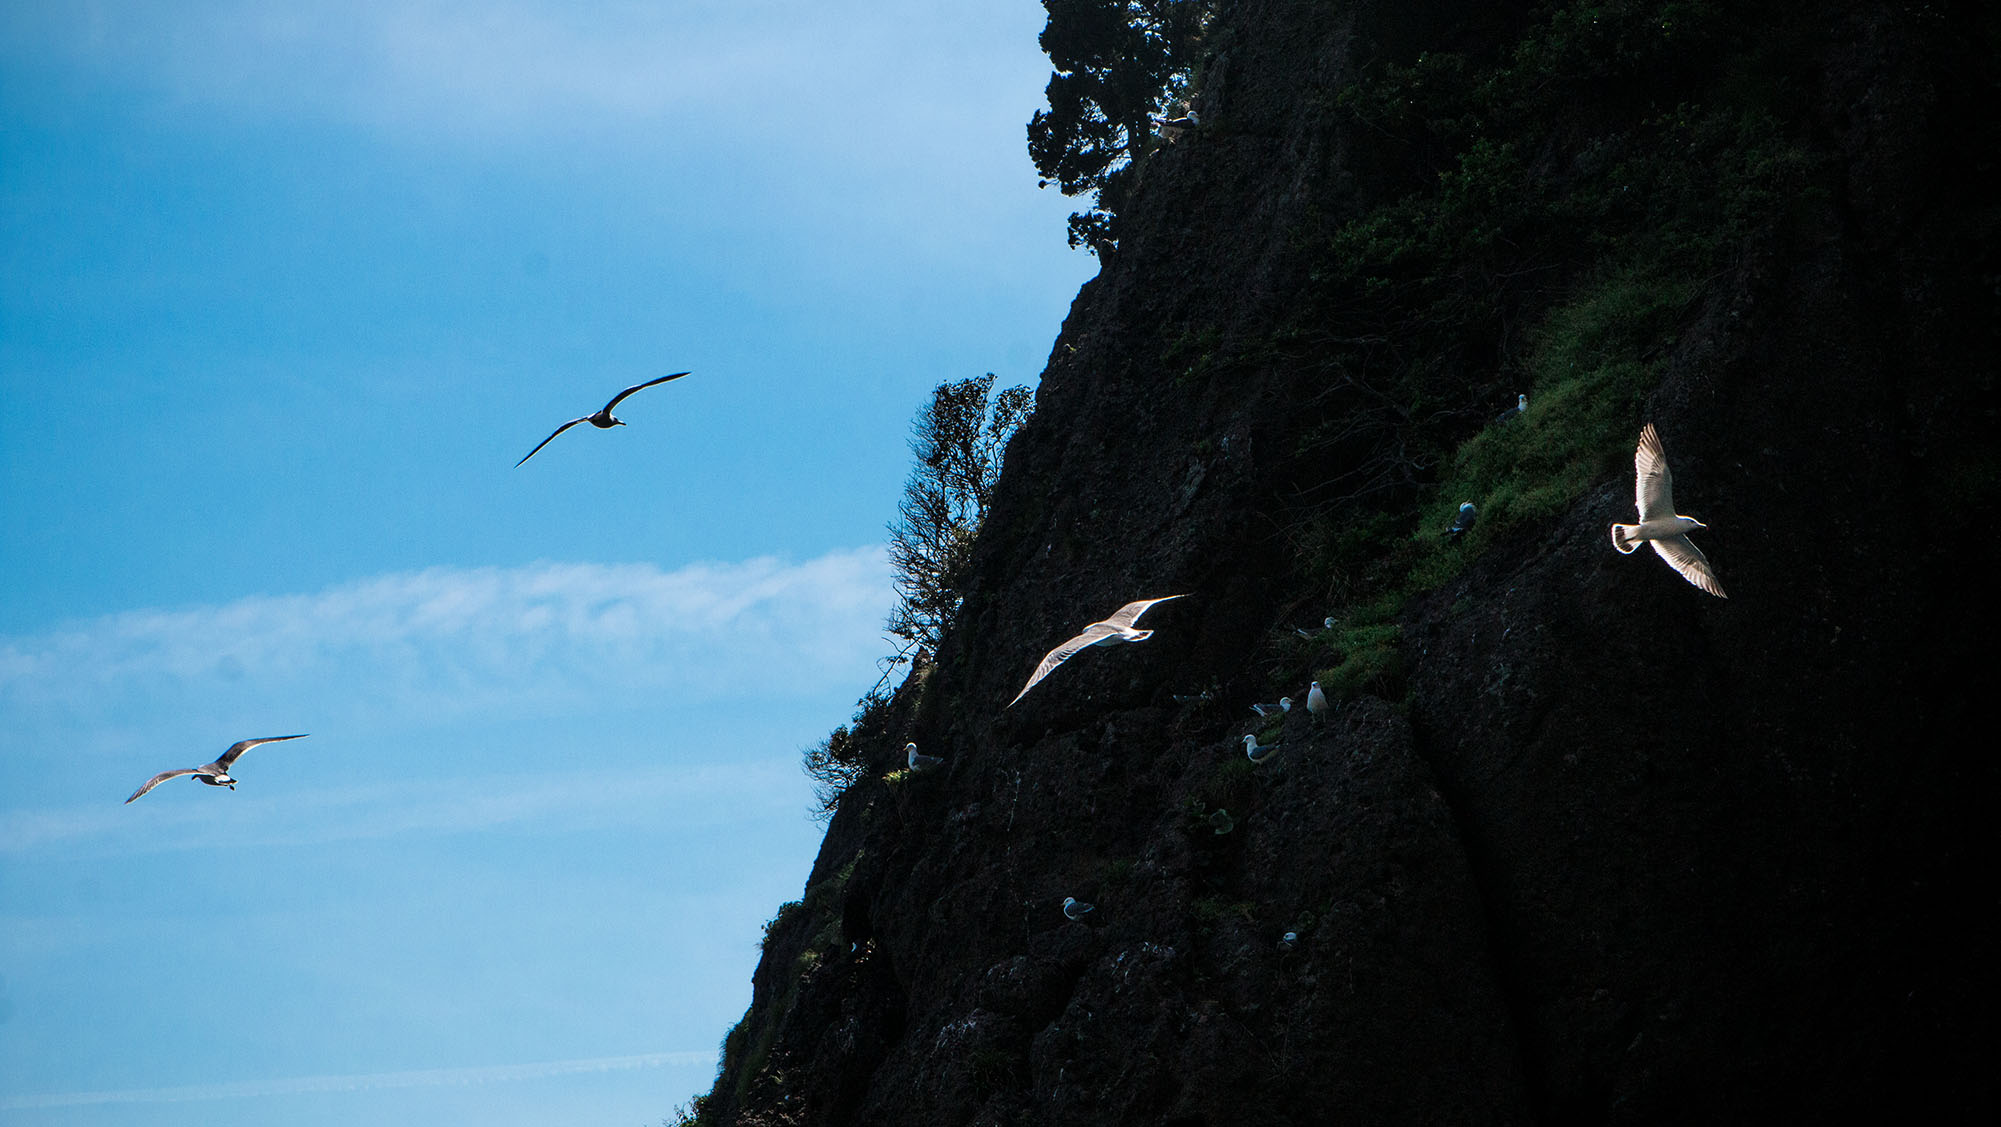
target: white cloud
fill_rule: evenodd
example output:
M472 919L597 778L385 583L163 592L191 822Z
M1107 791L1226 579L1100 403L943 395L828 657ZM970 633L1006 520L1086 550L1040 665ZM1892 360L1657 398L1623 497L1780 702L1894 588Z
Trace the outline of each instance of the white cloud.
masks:
M153 1103L222 1100L251 1097L505 1083L573 1075L666 1067L714 1066L717 1057L713 1051L679 1051L495 1066L415 1070L364 1074L315 1076L156 1088L0 1096L0 1109L15 1110L123 1103Z
M805 691L864 680L884 646L879 631L892 600L886 554L873 547L837 552L794 565L767 558L732 564L695 564L669 572L651 565L543 564L517 568L437 569L377 577L303 595L255 596L218 606L129 612L69 625L38 635L0 640L0 716L50 709L102 716L127 699L341 697L379 717L383 713L539 715L647 690L683 703L736 699L778 684Z
M0 857L87 849L116 855L170 851L236 850L388 838L407 834L450 835L525 825L570 830L616 826L655 829L668 824L679 830L732 825L763 816L797 816L800 812L801 774L790 754L725 765L631 768L432 778L417 786L401 781L340 785L273 796L247 791L237 796L226 820L200 802L156 802L131 810L110 799L79 807L0 810Z
M167 5L131 0L98 0L90 5L56 5L8 20L12 49L53 47L94 65L152 82L181 103L326 117L420 133L468 130L489 134L548 129L589 132L608 124L658 125L694 117L757 120L860 99L917 111L970 94L973 76L954 68L953 49L977 43L996 24L1033 33L1034 19L918 0L612 0L583 4L544 0L203 0Z

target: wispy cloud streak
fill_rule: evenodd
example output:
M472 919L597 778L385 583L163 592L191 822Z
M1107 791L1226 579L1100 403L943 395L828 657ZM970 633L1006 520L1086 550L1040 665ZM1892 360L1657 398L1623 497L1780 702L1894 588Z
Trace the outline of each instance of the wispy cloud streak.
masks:
M122 695L170 693L179 698L203 687L264 694L339 677L348 697L376 712L417 707L428 713L491 709L515 712L641 689L669 690L678 700L726 699L782 678L797 686L855 680L880 649L880 624L892 598L885 554L869 547L789 565L772 558L662 570L651 565L546 564L512 569L436 569L384 576L301 595L251 597L220 606L137 611L90 620L34 636L0 640L0 710L51 706L100 709Z
M226 1100L252 1097L506 1083L575 1075L667 1067L713 1066L717 1058L713 1051L681 1051L493 1066L416 1070L346 1075L330 1075L157 1088L0 1096L0 1111L96 1105Z

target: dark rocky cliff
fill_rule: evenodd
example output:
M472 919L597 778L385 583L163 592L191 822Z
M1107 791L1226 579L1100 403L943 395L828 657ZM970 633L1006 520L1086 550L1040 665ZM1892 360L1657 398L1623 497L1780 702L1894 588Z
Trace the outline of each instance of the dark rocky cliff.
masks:
M1986 725L1997 473L1994 387L2001 299L1996 19L1983 4L1810 3L1754 14L1729 4L1244 1L1223 4L1207 35L1199 131L1144 157L1113 253L1067 319L982 534L964 608L937 655L864 732L878 767L840 803L802 902L780 911L702 1122L739 1124L1050 1124L1796 1122L1862 1114L1925 1122L1992 1121L1996 768ZM1632 517L1631 450L1641 422L1654 421L1730 599L1703 595L1647 553L1617 555L1605 526ZM1150 642L1086 653L1004 711L1045 648L1129 599L1188 592L1149 613ZM1338 688L1334 718L1261 726L1245 706L1302 690L1313 675ZM1444 515L1477 486L1484 520L1465 544L1438 536ZM951 761L934 775L895 776L907 739ZM1253 730L1286 741L1279 758L1253 768L1240 743ZM1066 894L1098 904L1086 924L1063 919ZM1534 397L1527 417L1493 423L1518 390Z

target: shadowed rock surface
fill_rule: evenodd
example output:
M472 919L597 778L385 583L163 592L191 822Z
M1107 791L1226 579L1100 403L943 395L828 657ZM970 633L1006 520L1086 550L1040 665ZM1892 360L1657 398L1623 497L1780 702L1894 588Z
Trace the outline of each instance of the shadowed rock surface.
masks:
M1195 103L1203 127L1145 157L1114 254L1072 307L983 529L961 616L867 737L878 767L839 804L803 898L772 922L747 1013L699 1118L714 1124L1758 1123L1863 1116L1970 1123L1993 1117L1993 756L1973 719L1996 668L1986 642L1996 562L1995 360L2001 323L1995 17L1979 5L1824 3L1755 16L1700 3L1604 5L1603 26L1695 29L1658 60L1562 4L1242 2L1219 6ZM1329 282L1355 223L1411 193L1450 193L1464 169L1366 114L1366 83L1437 52L1526 72L1524 42L1548 48L1551 73L1596 97L1558 99L1509 149L1523 182L1602 209L1491 239L1474 223L1463 268L1417 276L1384 250L1386 287ZM1652 277L1704 266L1635 349L1642 384L1593 394L1615 412L1582 485L1537 508L1488 504L1463 545L1423 541L1426 515L1457 508L1432 485L1516 392L1561 318L1619 262ZM1674 159L1638 142L1672 136L1691 105L1748 107L1790 163L1783 189L1704 200L1710 165L1681 168L1708 227L1660 250L1662 222L1618 220L1620 168L1658 197ZM1631 444L1642 420L1660 427L1731 600L1710 599L1652 560L1618 556L1604 528L1632 508ZM1394 597L1387 665L1354 679L1330 722L1243 713L1352 658L1292 628L1387 592ZM1047 647L1134 593L1193 592L1148 612L1151 641L1092 654L1001 711ZM1543 441L1566 399L1538 388L1508 441ZM886 781L911 741L952 751L943 770ZM1268 764L1244 760L1247 731L1286 744ZM1084 923L1063 919L1066 894L1098 905Z

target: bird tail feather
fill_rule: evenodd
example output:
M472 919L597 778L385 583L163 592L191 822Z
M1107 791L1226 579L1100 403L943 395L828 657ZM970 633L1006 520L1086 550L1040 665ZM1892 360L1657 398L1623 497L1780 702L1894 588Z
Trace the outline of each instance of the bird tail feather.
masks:
M1613 546L1623 554L1630 554L1636 550L1639 545L1639 541L1633 539L1632 534L1639 532L1639 526L1612 523L1610 527L1610 535Z

